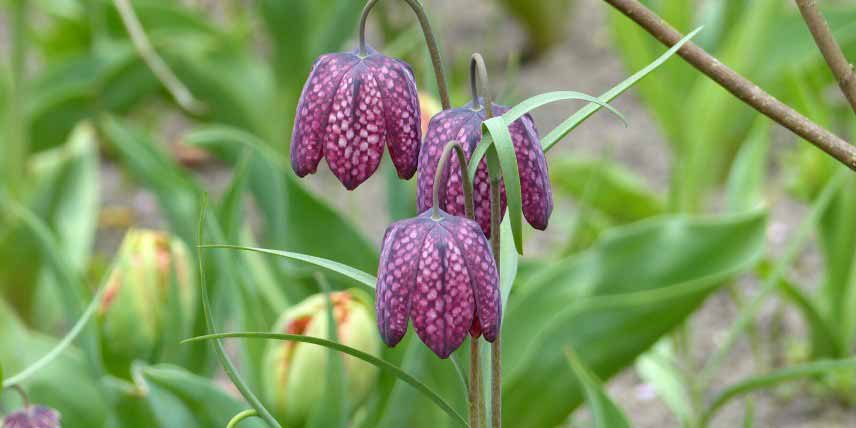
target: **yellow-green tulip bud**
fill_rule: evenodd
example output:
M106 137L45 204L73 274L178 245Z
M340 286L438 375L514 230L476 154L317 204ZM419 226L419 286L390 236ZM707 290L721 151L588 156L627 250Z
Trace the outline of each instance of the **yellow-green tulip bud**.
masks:
M322 400L326 383L328 352L327 348L305 343L284 341L271 343L265 354L264 376L264 395L277 417L290 427L299 427L304 425L314 406ZM380 341L375 329L372 307L367 297L357 290L330 293L338 341L343 344L373 355L379 355ZM323 294L316 294L284 312L273 330L279 333L297 334L329 339L327 296ZM367 397L376 381L377 368L357 358L343 354L336 354L343 357L348 396L353 410Z
M195 312L195 288L191 261L187 248L182 241L163 232L150 230L133 229L128 231L121 245L118 256L108 277L106 286L97 315L101 335L102 349L108 368L116 374L127 377L131 362L136 359L154 362L158 360L166 345L171 345L190 334Z

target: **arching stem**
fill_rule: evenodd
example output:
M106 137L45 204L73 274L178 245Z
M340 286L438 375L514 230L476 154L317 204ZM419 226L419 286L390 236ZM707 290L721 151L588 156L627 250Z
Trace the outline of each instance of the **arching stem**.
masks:
M470 368L469 391L469 421L470 427L477 428L481 427L481 409L480 402L483 395L481 389L480 349L478 338L473 337L470 341Z
M423 7L419 0L403 0L409 5L416 15L423 32L432 63L433 69L436 79L440 99L443 109L447 111L451 107L439 50L427 16ZM359 26L359 53L361 57L367 55L367 49L365 39L365 30L367 18L369 13L378 0L369 0L363 10L361 16Z
M479 93L484 101L487 119L494 117L492 107L493 101L490 94L488 74L483 57L479 53L475 53L471 56L470 69L470 85L473 98L473 108L479 108ZM502 413L501 368L501 329L491 347L491 428L501 428ZM490 206L491 210L490 225L491 236L490 240L497 269L500 272L500 185L502 181L498 167L489 167L490 176ZM487 162L492 162L489 155Z
M493 102L489 87L489 81L487 71L483 57L479 53L475 53L471 56L470 67L470 84L473 108L478 109L481 105L479 97L484 98L484 107L486 110L487 118L493 118L492 106ZM478 89L481 85L481 90Z
M440 220L439 195L440 186L445 184L442 179L445 167L453 149L456 153L460 167L462 184L464 197L465 213L468 219L474 219L474 209L471 183L467 171L467 160L462 145L456 141L450 141L445 147L438 164L434 179L433 196L433 207L432 218L436 220Z

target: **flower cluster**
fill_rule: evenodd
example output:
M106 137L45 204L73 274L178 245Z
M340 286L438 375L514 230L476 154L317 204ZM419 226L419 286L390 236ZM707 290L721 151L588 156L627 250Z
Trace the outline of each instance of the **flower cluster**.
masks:
M474 91L474 102L461 108L450 109L434 40L428 41L444 109L429 119L423 143L421 125L426 120L420 108L420 98L411 68L404 61L384 56L366 46L363 34L366 13L374 3L369 1L361 22L360 48L353 51L322 55L314 64L298 103L291 143L291 162L295 173L302 177L315 172L321 158L325 158L331 171L348 190L354 190L378 169L385 145L400 178L408 179L418 172L417 199L418 217L395 223L388 228L382 246L376 292L377 323L384 343L393 347L404 337L411 319L419 338L441 358L446 358L461 345L467 334L493 341L498 335L501 313L498 270L487 237L491 236L491 203L498 203L501 216L506 208L505 189L500 187L500 200L491 201L491 180L485 159L478 165L472 191L465 186L463 160L440 161L443 151L452 140L463 142L461 159L470 160L482 137L482 124L488 117L487 112L504 113L509 107L494 104L487 98L488 109ZM535 229L546 229L553 206L547 166L533 119L527 114L512 123L509 128L519 168L523 215ZM464 218L466 206L473 206L472 220Z

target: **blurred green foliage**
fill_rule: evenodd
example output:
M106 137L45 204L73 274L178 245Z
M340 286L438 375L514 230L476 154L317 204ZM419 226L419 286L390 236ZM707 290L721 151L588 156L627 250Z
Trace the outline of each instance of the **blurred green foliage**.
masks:
M154 48L204 108L200 111L184 111L141 59L111 0L38 0L0 3L10 34L7 59L0 66L0 112L3 118L3 180L0 192L0 362L8 379L54 348L108 276L94 249L106 193L103 170L116 165L124 180L152 195L169 231L194 249L201 196L212 186L177 159L172 149L177 143L206 150L233 173L204 222L206 242L267 247L325 258L372 274L377 268L378 248L350 217L329 205L294 176L286 158L293 111L313 60L323 52L349 49L362 2L339 0L188 1L134 0L133 7ZM767 166L772 155L769 127L726 93L675 59L640 85L639 93L674 150L673 188L665 196L612 160L561 156L550 163L556 198L575 200L580 207L571 233L543 257L517 260L512 239L504 239L501 255L505 345L504 410L507 426L552 427L562 424L584 399L612 419L619 408L608 404L597 380L617 374L692 315L707 296L770 259L765 249ZM183 345L184 356L167 364L140 355L132 365L130 379L105 374L98 330L91 325L54 362L21 383L33 401L59 408L68 427L220 427L249 405L223 384L212 348L201 342ZM716 2L695 14L688 0L649 2L682 31L704 22L702 46L828 126L844 122L844 105L830 105L822 93L831 81L798 17L772 0ZM280 313L325 288L314 267L296 260L224 249L204 249L203 259L216 330L269 331ZM849 309L856 298L854 273L856 198L841 189L824 208L817 229L826 270L820 293L804 299L830 333L836 346L816 351L817 357L844 358L853 345L856 316ZM456 427L459 421L392 371L382 371L369 399L351 418L352 427ZM454 365L436 358L410 334L396 348L383 350L381 357L410 374L463 415L466 411L466 395ZM805 144L786 154L797 193L807 200L816 199L839 168ZM562 13L571 2L507 2L525 21L537 50L557 39ZM641 69L666 50L617 15L610 18L617 45L630 70ZM227 341L228 354L255 392L269 375L263 371L264 340ZM412 183L387 180L391 219L403 217L412 209ZM856 49L854 10L845 8L829 15L848 53ZM315 415L342 401L342 370L331 374ZM726 180L727 208L699 217L720 180ZM386 44L409 55L425 55L407 31ZM352 278L330 276L330 289L339 290L356 285ZM201 312L193 320L193 336L208 332ZM419 85L430 90L433 80L416 66ZM568 369L567 346L580 358ZM309 425L324 427L328 420L318 415ZM259 420L247 420L240 426L263 427ZM3 393L6 409L18 402ZM455 361L467 361L466 351L457 351ZM511 238L511 225L503 223L503 235Z

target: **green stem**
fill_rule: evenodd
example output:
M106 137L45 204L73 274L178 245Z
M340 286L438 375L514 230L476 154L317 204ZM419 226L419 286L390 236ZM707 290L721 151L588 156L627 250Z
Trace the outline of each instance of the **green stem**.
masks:
M491 350L491 414L492 428L501 428L502 415L501 366L501 326L492 345ZM491 192L490 196L491 216L491 244L498 273L500 268L500 184L500 178L491 178Z
M481 384L480 378L481 374L480 365L480 349L477 338L471 338L470 345L470 368L469 391L469 425L473 428L479 428L481 417L480 410L480 400L481 392L480 388Z
M457 155L460 167L465 204L465 213L467 218L474 219L474 209L472 192L472 188L468 173L467 160L462 145L456 141L450 141L445 147L438 164L434 179L433 194L433 210L432 217L435 221L440 219L439 206L439 194L440 186L446 183L442 181L444 170L453 149L454 149Z
M477 110L480 106L479 96L484 99L484 107L487 113L487 118L491 118L494 116L492 108L493 100L489 90L489 82L486 68L483 57L479 53L475 53L471 56L470 67L470 84L473 108ZM481 91L479 91L479 84L481 84Z
M451 106L440 54L429 20L421 3L417 0L404 0L410 7L416 15L423 32L431 60L436 80L441 103L444 110L449 110ZM362 58L367 55L367 50L365 38L365 30L367 18L372 8L374 7L378 0L369 0L363 10L361 16L359 26L359 54Z
M491 235L490 239L496 266L498 273L500 269L500 205L501 201L500 196L501 175L498 167L489 165L490 180L490 206L491 210L490 227ZM491 428L501 428L502 413L501 378L501 328L491 347ZM470 69L470 85L473 97L473 107L477 108L479 97L479 91L484 101L484 106L486 110L486 118L490 119L494 116L492 108L492 98L490 94L488 74L483 58L479 53L475 53L471 56ZM496 160L488 156L488 164ZM480 83L481 91L478 90Z
M254 409L248 409L239 413L232 418L228 423L226 428L237 428L238 424L242 421L254 417L258 417L258 412Z

